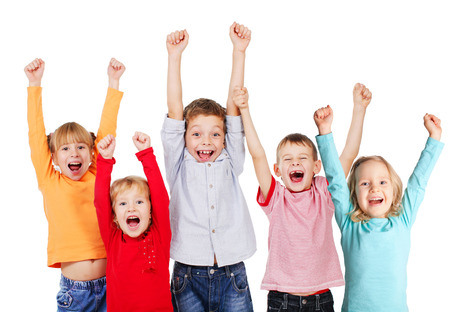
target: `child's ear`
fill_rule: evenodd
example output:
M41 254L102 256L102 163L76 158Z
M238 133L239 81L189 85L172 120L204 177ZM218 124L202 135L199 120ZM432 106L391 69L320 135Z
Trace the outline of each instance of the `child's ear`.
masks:
M321 160L316 160L314 166L314 171L313 169L314 174L318 174L320 172L321 168Z
M54 165L59 166L57 160L57 158L54 153L51 153L51 157L54 164Z
M274 172L277 177L280 177L281 176L281 172L277 163L275 163L274 166Z

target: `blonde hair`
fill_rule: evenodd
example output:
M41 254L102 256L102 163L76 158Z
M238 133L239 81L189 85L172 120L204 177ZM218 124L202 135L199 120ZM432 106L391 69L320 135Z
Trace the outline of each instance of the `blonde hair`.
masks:
M312 150L313 159L314 161L318 160L318 155L317 150L313 142L305 135L298 133L291 133L286 136L282 139L278 145L276 152L277 165L278 163L279 165L280 157L279 153L281 149L282 148L288 143L306 146L310 147Z
M356 193L357 183L356 171L360 165L370 160L382 162L386 167L389 173L391 181L393 188L393 199L392 204L388 212L387 217L395 217L399 216L402 212L403 208L401 204L402 200L403 190L402 182L400 178L393 168L383 157L379 156L367 156L358 158L352 166L348 180L348 185L350 192L350 199L353 205L353 209L350 213L352 222L360 222L365 223L369 221L371 217L364 213L359 206Z
M48 145L51 153L54 153L63 145L71 143L85 143L91 151L94 147L94 144L96 137L94 133L88 131L82 126L75 122L69 122L62 125L56 129L54 133L48 135L47 138Z
M150 213L151 211L151 207L150 192L147 180L141 177L137 176L128 176L121 179L118 179L113 182L110 189L110 196L112 208L112 212L114 217L114 222L119 230L120 227L115 214L114 208L116 201L117 196L121 193L135 187L139 190L137 191L144 193L145 197L149 198L150 206ZM153 223L151 220L149 226Z

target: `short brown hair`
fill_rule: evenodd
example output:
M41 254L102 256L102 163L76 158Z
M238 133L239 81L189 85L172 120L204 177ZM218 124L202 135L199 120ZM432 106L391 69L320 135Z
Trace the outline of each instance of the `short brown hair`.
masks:
M211 116L211 115L219 117L223 122L223 129L226 134L226 109L219 104L213 100L204 98L200 98L195 100L188 105L184 108L184 112L183 114L186 121L186 129L190 121L194 118L200 115Z
M350 213L352 222L361 222L365 223L369 221L371 217L364 213L359 206L356 193L357 183L356 171L360 165L370 160L382 162L386 167L390 175L391 182L393 186L393 199L392 204L388 212L388 217L394 217L399 216L402 212L402 201L403 189L402 182L400 178L393 168L383 157L379 156L362 156L356 160L351 169L348 180L348 185L350 192L350 199L353 205L353 209Z
M313 155L313 159L314 161L318 160L318 155L317 150L313 142L305 135L298 133L291 133L283 138L278 145L276 152L276 155L277 163L279 163L280 157L279 153L282 147L288 143L294 143L298 145L300 145L307 146L312 148Z
M89 149L93 150L96 137L94 133L88 131L82 126L75 122L69 122L62 125L56 129L54 133L48 135L47 138L48 145L51 153L54 153L63 145L71 143L84 143L88 145Z

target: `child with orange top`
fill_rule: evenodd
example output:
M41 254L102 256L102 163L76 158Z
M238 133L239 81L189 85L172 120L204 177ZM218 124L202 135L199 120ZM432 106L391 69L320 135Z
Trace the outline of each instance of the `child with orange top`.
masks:
M110 62L108 68L109 86L97 137L75 122L70 122L62 125L47 137L43 119L41 82L45 66L43 59L35 59L23 69L29 81L28 96L28 113L29 141L32 161L36 172L39 188L43 195L45 213L49 224L48 233L48 267L61 268L61 287L57 297L58 311L73 310L106 311L106 252L100 235L95 208L93 204L95 176L97 171L96 162L97 151L95 144L108 133L115 134L118 111L123 94L118 90L120 78L125 70L124 65L113 58Z

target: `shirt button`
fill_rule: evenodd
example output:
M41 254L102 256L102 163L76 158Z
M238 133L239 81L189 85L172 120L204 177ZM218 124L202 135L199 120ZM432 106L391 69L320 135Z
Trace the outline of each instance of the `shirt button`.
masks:
M214 186L211 184L210 183L209 188L212 188Z
M210 272L211 275L214 274L214 269L211 269Z
M213 228L212 233L215 233L215 229L214 230Z
M211 167L211 165L212 164L208 163L208 167Z
M307 302L306 298L305 300L304 298L302 301L302 304L306 304Z
M214 209L215 208L213 204L211 207L211 209Z

